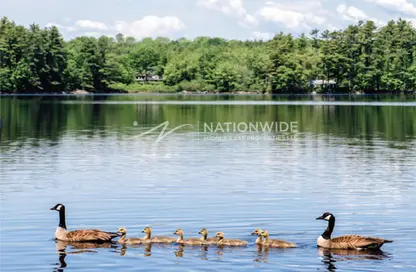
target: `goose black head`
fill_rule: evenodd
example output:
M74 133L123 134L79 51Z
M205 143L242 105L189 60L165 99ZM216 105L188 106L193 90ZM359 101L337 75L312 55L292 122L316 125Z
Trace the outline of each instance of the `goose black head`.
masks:
M316 220L323 220L328 221L332 218L334 218L334 215L332 213L326 212L321 216L316 218Z
M57 204L53 207L49 209L52 210L60 211L65 209L65 206L62 204Z

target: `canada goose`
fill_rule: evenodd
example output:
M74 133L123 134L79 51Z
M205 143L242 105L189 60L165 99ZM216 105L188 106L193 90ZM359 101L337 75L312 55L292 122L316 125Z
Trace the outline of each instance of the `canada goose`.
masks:
M202 240L204 245L215 244L217 244L218 240L218 238L208 238L208 233L207 229L203 228L200 232L197 233L202 235Z
M255 244L262 245L263 243L263 236L261 235L262 231L261 229L256 229L250 234L255 235L257 235L258 236L255 242Z
M193 238L183 239L184 234L182 229L178 229L174 232L174 234L178 235L178 239L176 241L177 243L185 245L202 245L203 243L203 242L202 238Z
M335 217L333 214L326 212L315 220L324 220L329 222L327 229L323 233L317 240L317 246L330 249L355 249L359 250L372 249L378 249L385 243L390 243L394 241L373 237L366 237L358 235L347 235L331 239L331 235L333 231L335 224Z
M147 227L143 229L142 233L145 233L145 235L143 239L150 241L152 243L174 243L176 240L177 239L166 236L157 236L153 237L151 236L152 232L152 229L149 227Z
M62 204L57 204L49 210L55 210L59 212L59 224L56 230L55 234L55 238L58 240L70 242L110 242L113 238L120 236L116 233L112 232L106 232L96 229L89 229L81 230L67 231L65 216L65 206Z
M142 244L147 243L150 241L143 239L145 238L126 238L126 234L127 234L126 228L122 227L120 228L119 228L117 232L121 234L121 237L117 242L121 244L128 244L132 245L137 244Z
M224 239L224 233L222 232L217 232L215 237L218 238L217 244L221 246L247 246L248 242L247 241L232 239Z
M296 246L296 244L288 242L281 240L276 239L270 240L269 237L269 232L266 230L265 230L261 232L261 236L264 237L263 246L265 246L277 248L295 248Z

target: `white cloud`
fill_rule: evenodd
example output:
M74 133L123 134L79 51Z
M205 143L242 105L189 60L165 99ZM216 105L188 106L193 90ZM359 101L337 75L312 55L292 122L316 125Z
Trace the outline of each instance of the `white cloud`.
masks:
M83 36L92 37L98 38L104 35L103 33L97 32L85 32L83 35Z
M273 39L274 35L273 33L263 32L254 31L253 33L252 31L252 38L250 39L255 40L260 40L267 41Z
M117 21L115 24L115 29L125 35L129 36L133 36L140 39L142 38L149 37L161 36L170 34L172 32L176 32L181 30L185 28L184 24L179 18L171 16L162 17L152 16L146 16L140 20L135 21L131 22L121 21Z
M302 2L304 1L278 2L267 2L265 6L258 11L258 15L262 17L264 20L271 21L282 24L288 28L294 29L299 28L304 28L308 29L316 26L323 25L327 20L324 16L328 13L323 9L321 1L312 0L314 1Z
M260 11L260 15L265 19L269 21L272 21L284 24L286 26L289 28L296 28L302 25L305 20L305 16L301 13L289 10L286 10L275 7L269 6L270 7L265 7Z
M373 3L382 7L395 11L401 12L405 14L412 15L416 15L416 6L407 0L365 0L368 2ZM414 0L409 0L412 1Z
M60 26L62 25L56 23L50 22L51 23L47 23L46 26L48 28L53 27L54 26L58 28L62 28L64 26Z
M236 17L240 19L240 25L245 26L252 26L257 24L256 18L252 15L248 13L244 6L243 0L199 0L197 5L210 9L217 10L227 15Z
M47 26L48 28L54 26L60 29L61 29L65 30L69 32L73 32L78 30L79 29L73 26L65 26L52 22L46 24L46 28Z
M344 4L340 4L339 6L338 4L337 10L338 14L342 15L343 19L350 21L357 22L360 20L369 20L373 21L376 25L382 25L386 24L382 21L376 18L372 18L368 16L365 12L353 6L348 6Z
M365 13L361 10L353 6L349 6L349 7L344 4L342 4L338 6L337 9L338 14L343 15L344 18L348 20L352 20L355 21L368 18L367 14Z
M69 26L65 28L67 29L66 30L70 32L73 32L78 30L79 29L73 26Z
M106 30L108 29L107 25L101 22L88 20L79 20L75 22L75 25L81 28L84 28L98 30Z

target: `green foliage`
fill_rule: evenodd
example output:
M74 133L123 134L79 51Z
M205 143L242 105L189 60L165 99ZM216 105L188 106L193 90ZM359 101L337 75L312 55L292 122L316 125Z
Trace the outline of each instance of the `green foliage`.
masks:
M184 38L173 40L161 37L154 39L148 38L138 41L119 33L115 38L104 37L78 37L69 41L64 41L56 26L42 29L34 24L27 28L17 25L4 16L0 21L0 91L17 92L31 91L42 92L57 92L81 89L98 92L115 90L144 92L151 91L218 91L222 92L237 91L302 92L314 90L319 91L333 91L337 90L356 91L390 90L405 91L416 89L416 29L406 20L390 21L385 27L377 28L373 21L361 22L338 31L320 30L314 29L309 36L302 34L297 37L282 33L277 34L271 41L250 41L226 40L221 38L199 37L191 41ZM156 75L163 77L163 82L139 84L135 79L137 74ZM335 84L325 86L311 85L311 81L316 79L335 82Z

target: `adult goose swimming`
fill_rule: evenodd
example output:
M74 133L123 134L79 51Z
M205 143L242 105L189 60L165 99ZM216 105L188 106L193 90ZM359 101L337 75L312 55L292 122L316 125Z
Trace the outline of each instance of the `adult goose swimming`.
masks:
M107 232L96 229L90 229L69 231L67 230L65 216L65 206L62 204L57 204L49 210L54 210L59 212L59 224L57 228L55 233L55 237L57 240L69 242L99 242L97 243L111 242L112 239L119 236L119 234L112 232Z
M320 247L330 249L352 249L361 250L378 249L385 243L390 243L394 241L388 240L380 238L372 237L368 237L357 235L348 235L342 236L335 238L331 238L331 235L334 229L335 223L335 217L333 214L326 212L315 220L323 220L328 221L328 227L323 233L317 240L317 245Z

